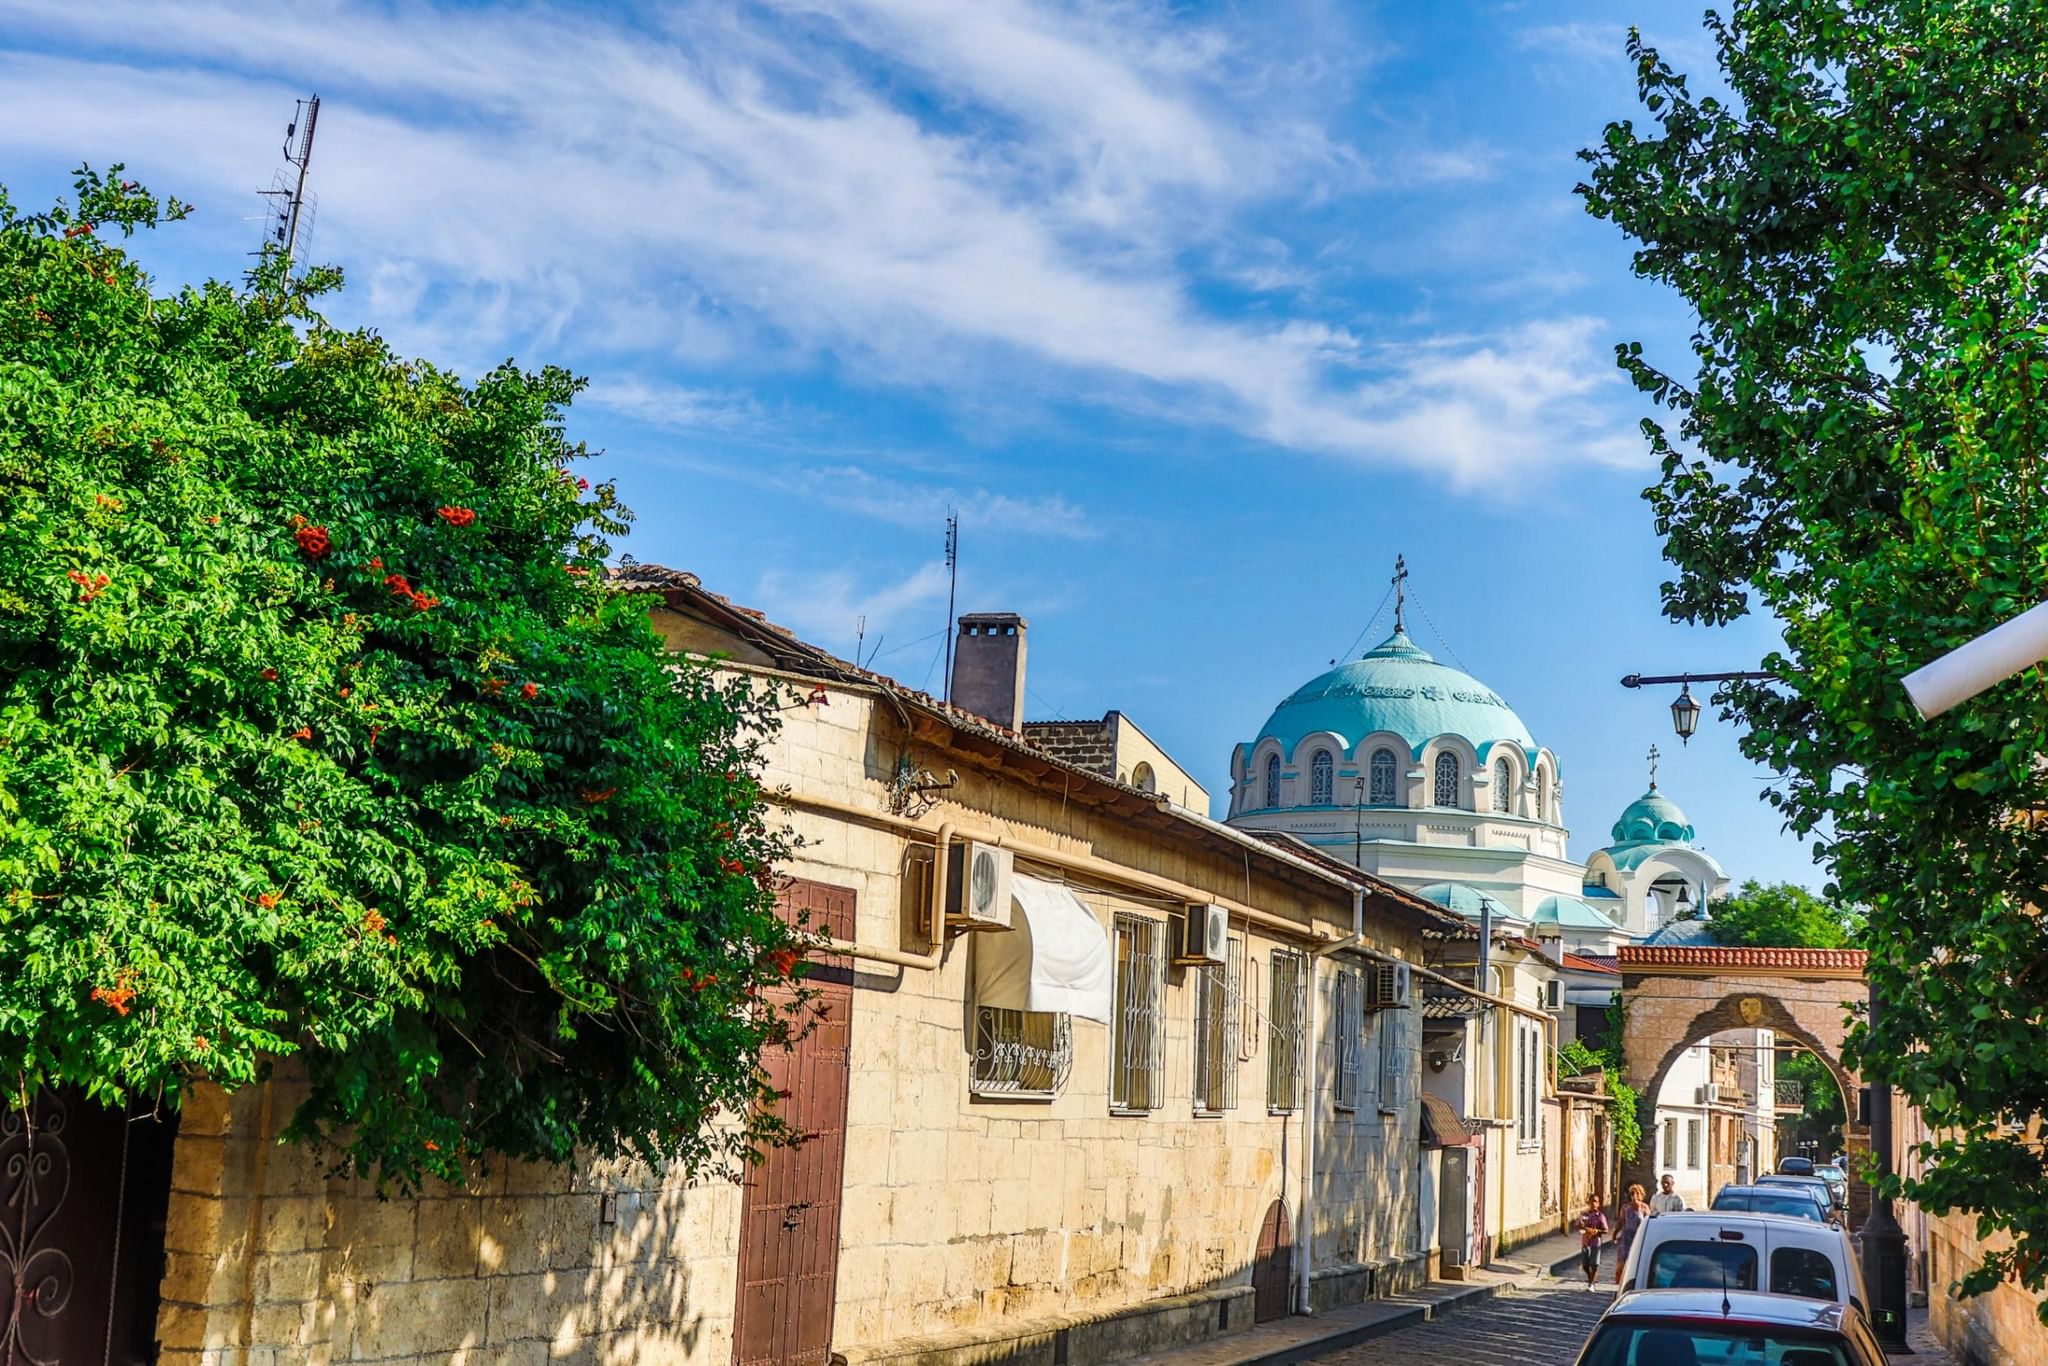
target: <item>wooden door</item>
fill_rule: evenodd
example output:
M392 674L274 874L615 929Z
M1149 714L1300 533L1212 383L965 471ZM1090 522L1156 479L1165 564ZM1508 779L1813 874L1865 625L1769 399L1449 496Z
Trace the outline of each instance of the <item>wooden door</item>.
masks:
M815 992L801 1039L790 1049L770 1049L762 1058L772 1086L786 1094L783 1113L802 1138L795 1146L773 1149L748 1175L744 1185L733 1359L744 1366L825 1366L829 1361L836 1287L850 1061L851 972L846 958L816 959L804 984ZM808 912L810 925L846 942L854 938L854 891L798 879L783 894L785 914Z
M0 1366L132 1366L156 1360L155 1321L163 1269L164 1217L168 1202L173 1124L102 1107L73 1090L39 1093L26 1111L0 1112Z
M1292 1279L1292 1229L1284 1201L1276 1200L1268 1207L1258 1235L1252 1279L1255 1294L1254 1307L1255 1322L1265 1322L1287 1316L1290 1310Z
M1471 1213L1469 1148L1460 1146L1441 1148L1440 1189L1438 1195L1438 1239L1440 1264L1446 1267L1466 1266L1469 1261L1469 1217Z

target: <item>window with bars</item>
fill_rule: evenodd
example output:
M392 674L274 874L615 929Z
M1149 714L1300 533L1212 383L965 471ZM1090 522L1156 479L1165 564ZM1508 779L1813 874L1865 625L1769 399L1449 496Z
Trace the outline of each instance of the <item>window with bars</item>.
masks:
M1512 791L1513 767L1507 759L1503 758L1496 761L1493 768L1494 807L1497 812L1507 813L1512 811Z
M1543 1042L1537 1029L1524 1022L1519 1027L1520 1069L1518 1078L1519 1092L1518 1137L1523 1146L1533 1146L1540 1143L1542 1054Z
M1281 763L1278 755L1269 755L1265 765L1264 776L1264 800L1263 805L1267 808L1277 808L1280 804L1280 783Z
M1334 779L1334 760L1329 750L1318 750L1313 757L1311 763L1310 805L1330 805L1333 801Z
M1369 765L1369 802L1375 805L1393 805L1396 801L1396 761L1392 750L1381 748L1372 754Z
M1378 1091L1380 1108L1392 1111L1406 1104L1408 1090L1400 1042L1402 1012L1398 1010L1384 1010L1375 1013L1378 1049Z
M1270 960L1270 990L1268 1010L1268 1107L1274 1111L1292 1111L1300 1109L1304 1062L1307 968L1305 956L1296 951L1274 950Z
M1196 1113L1217 1114L1236 1109L1245 967L1245 947L1243 939L1230 939L1224 964L1203 966L1196 975L1193 1096Z
M1701 1140L1702 1134L1702 1125L1700 1119L1689 1119L1687 1123L1687 1168L1696 1170L1702 1166Z
M977 1094L1051 1098L1059 1094L1072 1070L1073 1055L1071 1017L1064 1013L1030 1012L992 1007L977 1007L971 1089Z
M1662 1149L1660 1167L1675 1168L1678 1164L1678 1120L1667 1116L1662 1125Z
M1338 1110L1355 1111L1358 1107L1362 1059L1363 1008L1363 982L1359 972L1341 969L1336 976L1333 1006L1336 1059L1336 1079L1334 1103Z
M1437 756L1434 767L1434 805L1441 807L1459 807L1460 765L1458 755L1444 751Z
M1163 924L1140 917L1120 914L1115 917L1115 992L1113 1008L1110 1105L1120 1111L1148 1111L1159 1107L1163 1098Z

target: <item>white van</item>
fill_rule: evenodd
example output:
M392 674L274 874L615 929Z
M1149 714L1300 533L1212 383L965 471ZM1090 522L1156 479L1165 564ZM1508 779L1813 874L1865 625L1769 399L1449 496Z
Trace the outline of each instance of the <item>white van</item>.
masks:
M1724 1211L1676 1211L1643 1220L1622 1273L1622 1290L1685 1288L1747 1290L1853 1304L1866 1313L1870 1305L1861 1270L1847 1233L1839 1227L1790 1216Z

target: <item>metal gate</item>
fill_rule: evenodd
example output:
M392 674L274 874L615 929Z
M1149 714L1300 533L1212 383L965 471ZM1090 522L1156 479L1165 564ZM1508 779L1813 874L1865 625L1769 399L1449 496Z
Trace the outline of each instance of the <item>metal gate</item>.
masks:
M1292 1279L1292 1230L1284 1201L1276 1200L1268 1208L1260 1229L1252 1274L1255 1322L1264 1322L1285 1317L1289 1313Z
M1438 1197L1439 1224L1438 1239L1440 1264L1446 1267L1465 1266L1468 1260L1469 1216L1471 1212L1469 1148L1448 1146L1441 1150L1441 1176Z
M121 1114L67 1090L40 1093L24 1111L0 1112L0 1366L144 1366L156 1359L155 1324L163 1263L164 1222L168 1199L174 1122Z
M826 1366L830 1353L836 1286L850 1060L851 971L844 958L817 959L804 984L815 991L803 1036L790 1050L769 1049L761 1059L772 1086L786 1094L783 1114L803 1139L794 1146L774 1149L749 1174L744 1186L733 1360L744 1366ZM853 939L855 893L850 889L796 879L782 893L785 914L808 912L810 925L846 942Z

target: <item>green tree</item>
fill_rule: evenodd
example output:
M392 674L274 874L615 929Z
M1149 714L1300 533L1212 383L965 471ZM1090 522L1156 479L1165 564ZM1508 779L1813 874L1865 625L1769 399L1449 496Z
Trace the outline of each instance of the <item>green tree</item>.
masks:
M765 1005L758 987L801 973L792 931L774 915L771 867L783 849L756 778L771 702L662 655L641 603L603 587L603 554L627 518L608 485L589 491L562 423L579 380L503 366L473 384L393 353L374 333L331 328L310 306L333 272L289 282L274 259L243 289L214 282L165 297L108 237L184 215L117 176L80 172L77 207L28 216L0 195L0 1071L13 1104L50 1085L173 1103L194 1077L243 1086L286 1055L302 1060L312 1088L288 1132L401 1189L493 1154L563 1162L579 1147L708 1169L779 1135L755 1056L787 1031L790 1008Z
M1838 907L1793 883L1764 884L1748 879L1736 894L1713 902L1706 927L1716 943L1733 946L1836 948L1848 947L1855 919Z
M1821 1059L1809 1052L1783 1054L1777 1064L1776 1074L1779 1082L1797 1082L1802 1090L1802 1107L1798 1116L1790 1121L1779 1121L1780 1148L1788 1154L1797 1154L1806 1142L1814 1143L1816 1152L1825 1156L1842 1151L1846 1112L1839 1083L1833 1073Z
M1831 871L1830 898L1866 909L1870 972L1888 1007L1878 1027L1853 1031L1851 1063L1902 1088L1940 1134L1924 1151L1932 1167L1904 1188L1929 1208L1978 1210L1985 1230L2015 1237L1964 1280L1974 1292L2009 1274L2038 1290L2048 1278L2048 1174L2041 1151L2007 1122L2048 1110L2048 924L2032 909L2048 879L2048 850L2031 815L2048 807L2048 679L2036 668L1932 723L1918 719L1899 686L1904 673L2048 596L2048 492L2044 492L2048 342L2042 251L2048 218L2048 11L1994 0L1741 0L1707 22L1726 96L1700 92L1633 34L1628 42L1649 124L1610 124L1580 191L1589 209L1635 239L1635 272L1676 289L1698 317L1688 365L1623 344L1619 363L1667 414L1643 425L1662 477L1646 492L1676 576L1663 589L1669 617L1714 625L1763 609L1784 625L1785 649L1763 662L1777 678L1720 692L1745 754L1782 776L1770 796Z

